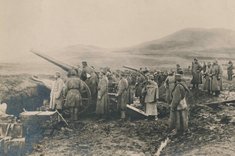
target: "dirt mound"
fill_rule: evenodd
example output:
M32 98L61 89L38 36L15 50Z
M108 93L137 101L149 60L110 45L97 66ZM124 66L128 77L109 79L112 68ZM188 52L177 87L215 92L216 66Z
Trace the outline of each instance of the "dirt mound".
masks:
M23 111L23 108L27 110L36 110L37 108L38 107L42 105L43 101L43 99L49 99L49 91L45 86L38 84L31 80L31 75L22 74L20 75L6 75L0 76L0 83L1 81L0 90L0 96L1 102L7 103L7 113L10 114L17 116L19 115L19 113Z

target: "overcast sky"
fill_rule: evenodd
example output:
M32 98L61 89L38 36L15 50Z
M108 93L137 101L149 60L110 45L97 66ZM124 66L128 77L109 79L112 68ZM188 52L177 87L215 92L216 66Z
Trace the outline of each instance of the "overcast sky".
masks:
M143 42L160 38L166 35L182 29L190 27L213 28L220 28L235 29L235 0L0 0L0 60L11 60L16 58L20 58L31 49L46 50L56 49L76 44L86 44L99 46L107 48L116 48L130 46Z

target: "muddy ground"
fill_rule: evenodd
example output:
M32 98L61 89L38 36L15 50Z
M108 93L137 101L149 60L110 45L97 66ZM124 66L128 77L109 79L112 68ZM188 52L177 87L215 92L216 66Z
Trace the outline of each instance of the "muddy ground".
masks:
M183 136L174 136L167 132L168 114L162 117L157 121L140 120L136 121L130 121L128 120L124 122L114 118L111 120L98 120L94 117L81 118L79 122L71 124L69 128L59 125L54 128L51 135L43 133L42 138L37 143L33 142L32 149L27 152L26 155L44 155L48 156L59 155L95 155L100 156L105 155L154 155L157 151L161 143L167 138L171 139L162 151L160 155L234 155L235 153L234 147L235 143L235 132L234 128L235 124L235 103L218 104L206 106L205 103L217 101L221 101L227 99L235 99L235 80L229 82L225 80L224 83L224 90L219 98L207 95L207 93L202 91L192 91L188 97L188 101L190 109L189 124L189 132ZM14 112L11 108L9 111L12 111L16 114L21 111L22 107L26 107L33 110L37 106L31 106L36 103L38 107L41 101L49 97L45 94L41 94L49 91L44 88L38 88L38 85L31 81L29 75L18 75L16 76L1 76L1 82L5 84L13 83L16 86L12 87L1 87L2 99L9 103L12 106L19 104L21 105L16 107L18 111ZM10 93L12 97L19 95L17 99L13 100L13 105L9 99ZM24 90L23 95L20 89ZM17 84L13 82L17 79ZM20 103L16 102L21 99ZM5 91L10 90L8 93Z

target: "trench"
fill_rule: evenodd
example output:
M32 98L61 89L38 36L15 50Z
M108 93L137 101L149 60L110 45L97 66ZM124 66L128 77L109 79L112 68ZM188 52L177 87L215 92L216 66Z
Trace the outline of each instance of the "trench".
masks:
M42 85L37 85L34 87L25 88L24 90L14 93L5 99L3 102L7 103L7 108L6 113L9 114L19 117L19 114L24 111L24 109L28 111L36 111L37 109L38 108L42 106L44 100L49 100L50 90L44 86Z
M7 94L7 91L5 95L2 99L2 103L6 103L7 104L7 108L6 113L10 115L13 115L19 119L19 114L25 110L30 111L35 111L43 105L43 101L45 100L49 100L50 90L44 86L39 84L36 85L31 85L26 87L22 90L16 91L16 89L14 90L10 90ZM23 126L23 135L25 138L25 143L23 147L21 148L16 148L12 150L7 151L7 155L27 155L33 151L33 145L38 142L42 139L42 131L40 130L36 131L36 133L30 134L28 134L26 126ZM4 149L2 148L1 147L0 155L4 153Z

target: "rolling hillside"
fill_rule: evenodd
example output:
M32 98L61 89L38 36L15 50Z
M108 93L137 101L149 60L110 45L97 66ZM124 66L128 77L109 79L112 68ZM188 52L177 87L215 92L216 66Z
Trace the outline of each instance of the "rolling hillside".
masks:
M119 50L117 51L128 53L142 55L151 55L168 56L166 55L173 56L177 56L185 58L194 57L210 58L212 55L208 53L212 53L214 57L222 58L226 58L235 57L235 31L224 29L214 29L192 28L188 28L176 32L160 39L155 40L143 43L132 47Z

